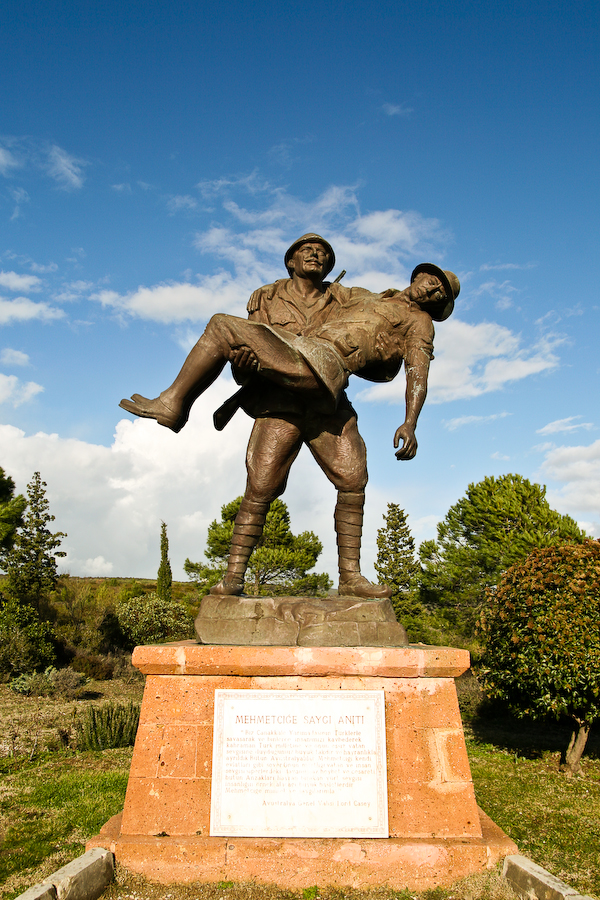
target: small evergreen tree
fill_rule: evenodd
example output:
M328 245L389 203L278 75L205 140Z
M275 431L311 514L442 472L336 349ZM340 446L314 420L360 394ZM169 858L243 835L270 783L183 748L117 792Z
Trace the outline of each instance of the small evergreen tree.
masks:
M15 485L13 479L5 474L4 468L0 467L0 568L4 568L4 563L6 555L13 545L16 531L23 523L23 514L27 505L27 501L23 495L15 495Z
M157 577L156 593L161 600L168 602L172 600L172 572L168 554L168 546L167 527L165 522L161 522L161 530L160 549L161 557Z
M322 550L322 545L315 533L307 531L295 536L291 531L289 512L286 504L277 498L272 504L267 515L263 533L250 558L246 580L246 591L254 595L265 594L307 596L326 592L332 584L327 573L310 573ZM184 568L189 577L198 582L200 592L205 593L222 578L226 569L235 519L242 501L241 496L221 507L221 521L214 520L209 526L205 554L211 564L194 563L187 559Z
M420 616L424 611L415 591L415 580L419 567L415 559L415 544L407 522L407 514L396 503L388 503L387 512L383 517L385 525L377 531L377 544L378 550L375 569L379 577L379 583L388 585L393 591L391 601L398 620L408 629L410 622Z
M36 472L27 487L28 505L23 524L17 531L12 548L6 557L7 583L8 593L18 601L28 603L39 610L41 601L55 586L58 578L57 567L57 558L65 557L66 553L58 549L65 534L61 532L52 533L47 526L56 518L49 513L49 505L46 495L46 483L41 480L40 472Z

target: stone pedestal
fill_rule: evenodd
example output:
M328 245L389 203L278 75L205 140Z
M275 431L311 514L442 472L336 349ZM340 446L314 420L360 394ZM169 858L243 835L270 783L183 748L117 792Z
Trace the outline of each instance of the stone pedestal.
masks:
M107 822L100 835L87 844L109 848L123 865L157 882L239 880L273 882L287 888L302 888L316 884L426 889L493 866L501 857L516 852L516 846L476 806L454 682L470 665L467 651L414 645L405 648L212 646L183 642L171 645L137 647L132 662L148 676L123 813ZM216 688L240 690L384 690L385 700L389 838L233 838L209 837L214 698Z

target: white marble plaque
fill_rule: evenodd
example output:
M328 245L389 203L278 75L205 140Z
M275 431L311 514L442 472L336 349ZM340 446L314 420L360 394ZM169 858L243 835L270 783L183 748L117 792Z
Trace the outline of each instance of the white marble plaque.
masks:
M387 789L384 691L332 691L216 690L213 750L210 835L217 836L298 837L388 837Z

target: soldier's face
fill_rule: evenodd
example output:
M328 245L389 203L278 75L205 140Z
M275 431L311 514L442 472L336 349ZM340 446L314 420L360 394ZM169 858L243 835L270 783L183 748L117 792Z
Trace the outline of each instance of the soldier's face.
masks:
M300 246L294 253L288 264L295 274L301 277L306 277L313 278L317 275L323 278L329 261L329 256L323 245L319 243L307 243Z
M425 273L420 273L410 287L410 291L411 299L418 303L425 311L430 306L435 306L446 297L444 288L440 279L433 275Z

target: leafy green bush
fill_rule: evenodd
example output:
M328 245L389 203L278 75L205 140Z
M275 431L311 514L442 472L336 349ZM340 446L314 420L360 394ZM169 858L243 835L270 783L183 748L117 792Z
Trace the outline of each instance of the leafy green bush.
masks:
M64 699L74 699L81 695L82 691L88 683L88 679L85 675L70 668L57 669L52 665L43 672L33 673L23 673L9 683L9 687L17 693L29 696L45 696L60 697Z
M488 593L487 605L483 612L482 628L485 639L485 650L480 671L482 685L489 697L505 701L517 715L535 717L567 715L578 726L564 759L566 771L577 772L591 723L600 717L600 542L588 540L580 544L571 544L534 550L522 564L512 566L503 574L498 589Z
M139 721L140 706L132 702L125 704L109 702L99 706L88 706L82 718L76 723L77 745L79 749L96 751L129 746L134 744Z
M41 621L36 611L30 606L12 599L5 602L0 608L0 675L11 676L42 670L55 662L54 634L51 624Z
M118 601L117 614L119 624L129 641L130 646L190 638L194 636L193 619L187 610L176 601L160 599L155 592L146 595Z

